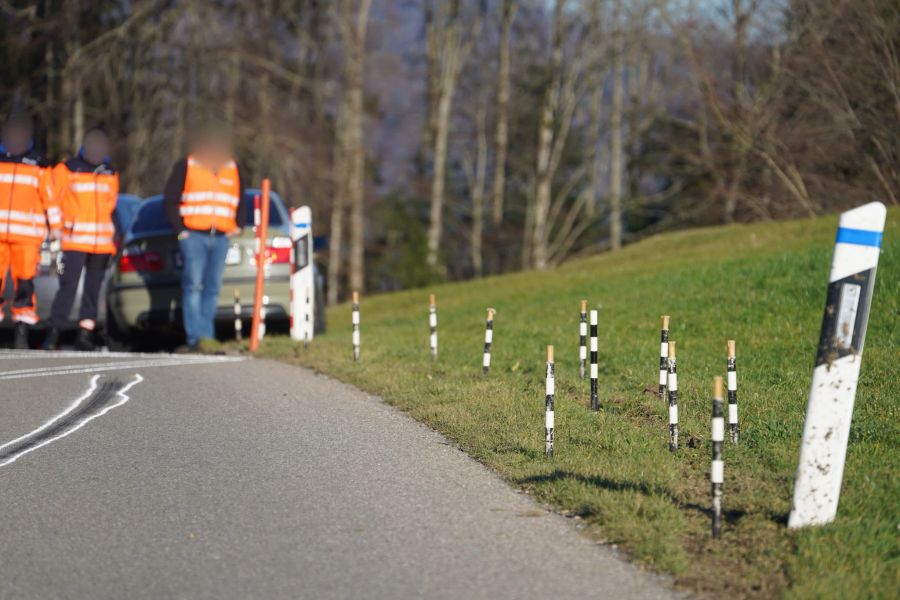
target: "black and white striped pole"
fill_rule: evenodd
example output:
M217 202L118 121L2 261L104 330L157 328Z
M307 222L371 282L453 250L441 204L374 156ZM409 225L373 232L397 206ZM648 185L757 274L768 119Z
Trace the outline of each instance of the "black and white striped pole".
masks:
M240 295L240 288L234 288L234 321L235 339L239 342L242 338L242 309Z
M731 444L737 444L739 440L738 407L737 402L736 354L735 349L735 340L727 340L727 385L728 407L728 419Z
M483 374L487 375L489 371L491 362L491 348L493 336L493 322L496 311L492 308L487 308L487 315L484 343L483 366Z
M598 411L600 407L598 393L598 310L590 310L590 406L592 411Z
M579 355L580 361L580 375L582 380L584 380L586 376L587 348L587 300L582 300L580 308L580 323L579 327L580 341Z
M360 357L360 323L359 300L359 293L355 291L352 294L352 335L353 357L354 361L358 361Z
M659 371L659 384L658 391L660 400L666 400L666 387L668 372L668 349L669 327L670 316L666 315L661 315L661 322L660 350Z
M264 295L262 298L262 303L260 307L260 314L258 332L258 340L261 341L265 338L266 332L267 319L269 299L268 295Z
M713 538L719 538L721 534L722 501L724 477L723 447L724 437L723 390L723 379L717 375L714 379L712 409L711 439L712 445L712 456L710 476L712 501L712 522L711 526Z
M429 343L432 359L437 361L438 351L437 322L436 301L435 294L431 293L429 297L429 331L430 329Z
M803 432L788 528L831 523L836 515L870 308L886 215L886 207L877 201L846 212L841 215L835 243L825 307Z
M555 429L554 414L555 378L554 365L554 357L553 346L547 346L547 350L545 400L545 454L548 458L553 456L554 436L554 427Z
M678 451L678 391L676 361L676 349L674 340L668 343L668 365L667 380L666 384L668 392L669 434L669 450L673 452Z

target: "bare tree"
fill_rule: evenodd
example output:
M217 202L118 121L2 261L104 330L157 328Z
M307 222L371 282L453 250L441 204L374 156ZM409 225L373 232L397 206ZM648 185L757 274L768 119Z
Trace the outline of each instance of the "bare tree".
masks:
M624 80L623 61L625 49L621 0L614 0L613 21L614 21L612 59L612 95L610 113L610 179L609 200L610 246L613 251L620 249L622 244L622 200L623 178L623 116Z
M510 40L513 21L518 8L517 0L503 0L501 16L501 30L498 55L499 62L496 110L495 155L495 162L492 189L492 220L495 227L502 223L503 215L509 130L510 67Z
M356 291L361 291L365 288L364 245L365 149L363 135L364 97L364 67L366 52L366 37L371 0L341 0L338 17L338 27L344 50L344 93L342 127L344 156L342 160L347 172L346 194L349 207L350 252L349 269L349 286Z
M480 31L482 22L482 13L478 14L468 35L465 34L460 7L460 0L450 0L440 27L434 30L438 55L439 75L434 83L439 87L436 93L437 102L434 126L434 166L432 179L430 209L430 222L427 240L427 264L433 269L437 268L443 230L443 213L445 200L447 155L452 104L461 71L471 51Z
M479 102L475 117L476 135L474 157L469 152L464 156L463 161L472 207L472 225L470 238L471 258L475 277L481 277L483 273L483 253L484 207L487 165L488 146L486 128L486 111L484 102Z

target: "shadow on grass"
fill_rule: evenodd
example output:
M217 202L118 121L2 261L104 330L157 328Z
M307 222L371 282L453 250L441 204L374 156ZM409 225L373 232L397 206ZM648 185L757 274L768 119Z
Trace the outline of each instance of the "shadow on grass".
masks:
M683 501L677 498L671 490L663 486L641 482L636 482L615 480L596 475L587 476L582 474L560 470L556 470L551 473L531 476L515 479L516 483L522 486L551 484L562 481L569 480L605 490L616 492L635 492L645 496L662 498L670 502L678 508L699 512L711 518L712 512L711 507ZM748 513L743 509L731 509L723 511L723 517L727 523L732 524L736 523ZM582 517L592 516L594 511L583 511L577 514Z

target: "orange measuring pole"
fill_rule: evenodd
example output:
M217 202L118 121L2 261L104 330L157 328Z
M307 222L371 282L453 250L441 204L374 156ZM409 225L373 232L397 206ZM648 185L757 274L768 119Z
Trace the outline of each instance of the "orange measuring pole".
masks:
M255 287L254 305L249 350L254 353L259 348L259 334L264 292L264 273L267 250L267 233L269 217L270 199L270 179L262 179L262 193L260 205L260 217L257 229L257 250L256 259L257 269Z

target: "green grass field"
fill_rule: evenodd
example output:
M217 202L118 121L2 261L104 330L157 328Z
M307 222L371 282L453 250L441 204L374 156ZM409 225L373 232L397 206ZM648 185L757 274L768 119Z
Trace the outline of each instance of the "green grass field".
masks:
M329 333L305 350L284 337L267 338L260 353L320 370L375 394L436 429L507 480L563 513L582 517L590 536L627 549L632 559L676 575L677 585L713 596L816 598L889 598L900 594L900 400L896 367L900 354L900 211L891 210L873 303L837 522L826 527L789 532L785 526L822 313L837 217L686 231L658 236L613 253L576 261L548 273L530 272L362 299L362 360L351 361L349 305L328 310ZM725 522L722 540L709 538L709 438L712 376L725 374L725 339L736 338L742 439L739 446L725 445ZM682 448L674 455L667 450L667 408L657 397L659 315L672 315L670 339L677 340ZM600 308L599 345L601 413L587 411L588 385L578 375L578 311L581 298ZM543 457L544 363L547 344L556 347L557 392L555 457ZM428 352L427 292L438 295L440 358L433 363ZM481 377L485 308L497 308L491 375Z

